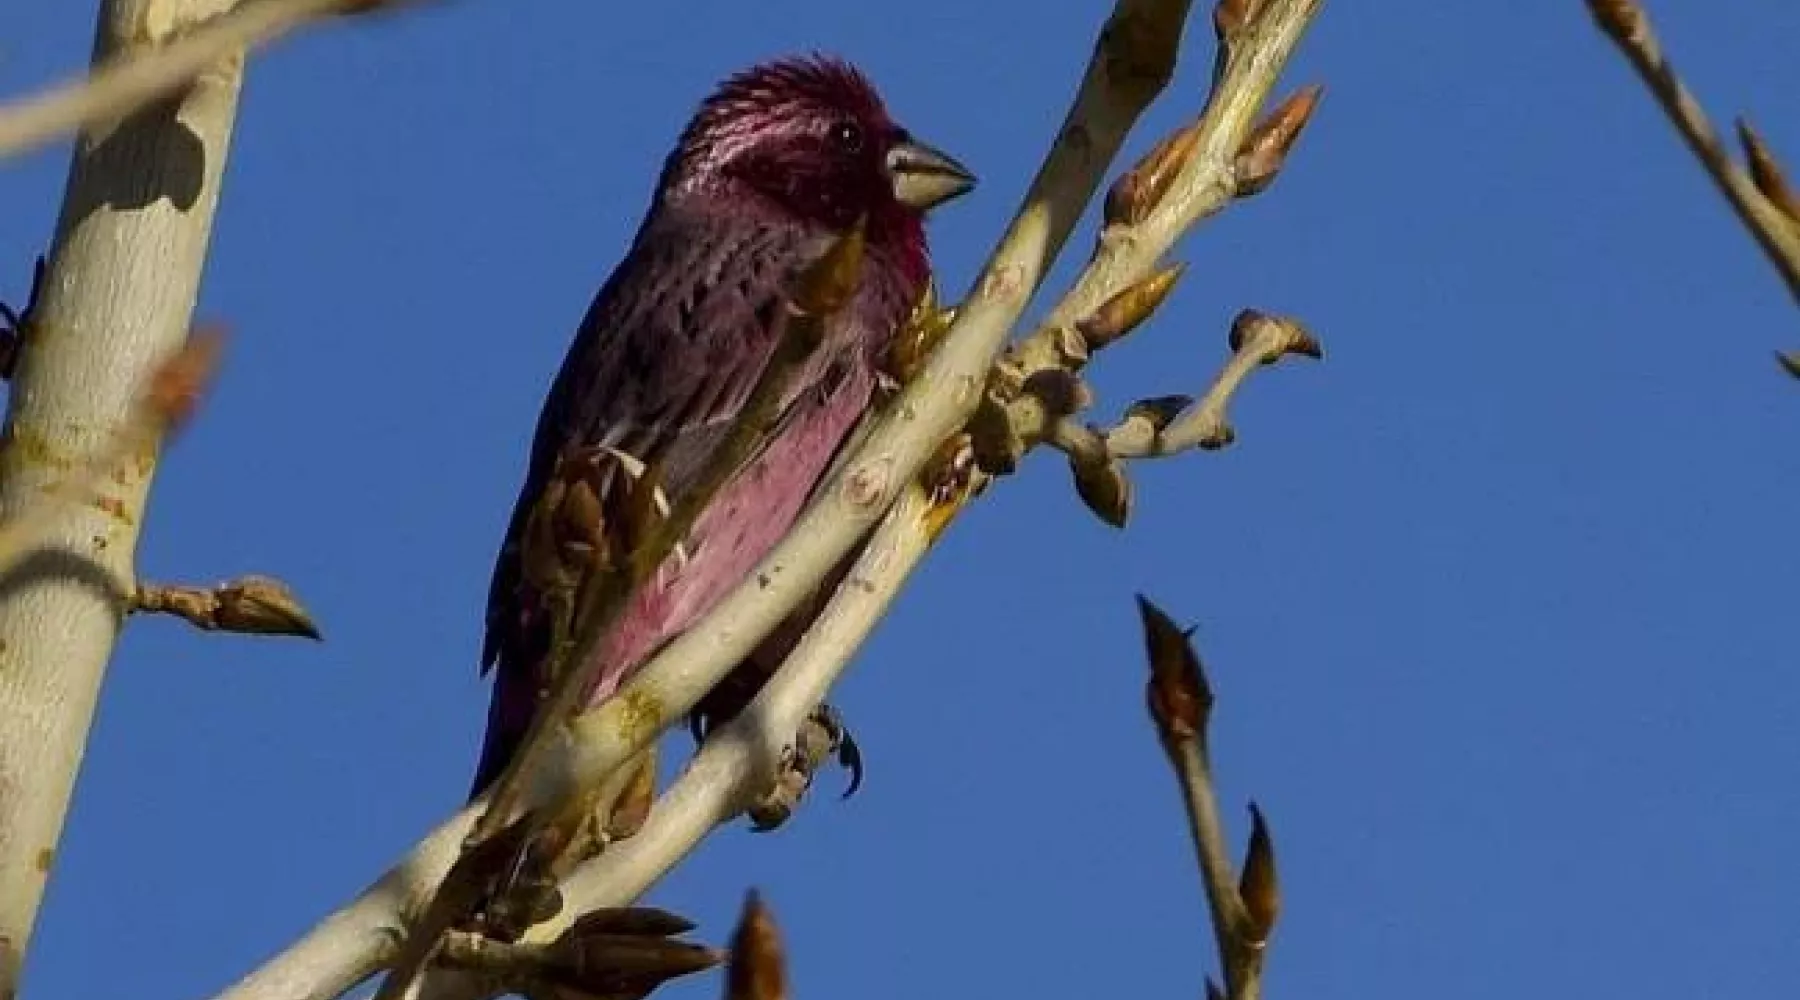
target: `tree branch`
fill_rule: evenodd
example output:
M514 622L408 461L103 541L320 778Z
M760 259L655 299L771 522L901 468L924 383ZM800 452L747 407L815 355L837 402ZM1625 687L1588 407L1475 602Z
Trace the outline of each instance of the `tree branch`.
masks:
M781 750L833 685L890 606L932 542L933 499L923 487L913 487L897 503L818 618L783 665L745 710L710 736L673 785L659 798L642 830L579 867L564 883L565 913L578 913L597 907L621 906L633 901L689 854L709 832L740 814L775 775ZM532 930L533 936L557 930L554 924Z
M161 584L138 581L133 595L130 609L133 613L162 614L181 618L199 629L247 634L296 636L319 640L321 636L309 613L287 585L276 579L264 576L245 576L210 587Z
M559 779L550 795L564 794L635 755L684 714L807 595L892 503L940 442L954 433L975 401L974 389L1069 232L1132 123L1172 74L1177 43L1189 4L1180 0L1121 0L1104 28L1080 91L1050 154L945 342L896 402L879 418L855 457L836 473L785 540L703 621L665 649L613 698L579 718L565 734ZM225 995L243 1000L267 996L331 997L389 958L390 935L417 903L413 898L394 899L389 889L439 881L454 854L442 850L446 831L464 827L465 809L381 882L275 962ZM342 943L350 946L332 957L325 951Z
M52 862L104 673L132 587L132 561L164 427L141 395L149 379L152 400L177 401L182 364L167 365L187 338L236 106L243 62L229 57L208 67L179 98L79 137L42 292L9 397L6 445L0 456L0 519L31 528L0 590L0 787L7 793L0 803L0 996L11 996ZM152 5L144 0L109 0L101 6L95 61L125 56L139 45L131 26L140 24ZM202 0L158 5L192 12Z
M1213 787L1207 730L1214 697L1186 632L1142 595L1138 599L1150 668L1147 701L1161 743L1180 784L1201 871L1225 982L1224 996L1230 1000L1258 1000L1265 949L1279 914L1280 899L1271 839L1260 810L1252 803L1253 831L1242 878L1235 877ZM1217 989L1208 981L1208 996L1217 995Z
M774 348L725 440L708 457L692 488L633 545L620 567L596 569L591 582L581 586L578 607L570 619L580 631L567 641L553 643L546 675L555 679L550 695L538 706L532 723L505 771L482 796L486 805L463 850L465 860L507 832L518 802L526 797L542 757L562 735L591 688L602 658L596 654L633 594L672 557L680 558L680 543L717 492L725 487L747 456L768 436L794 381L813 356L824 335L824 323L852 297L862 271L864 230L860 221L802 274L779 314L783 325ZM464 904L480 896L451 877L428 905L375 1000L399 1000L428 961L439 936L468 914ZM523 821L534 829L560 822L578 822L581 818L560 815L564 807L580 807L587 798L579 793L603 781L630 757L568 780L553 792L536 791ZM582 507L591 508L583 534L602 539L597 497ZM641 470L639 487L660 497L659 470L653 466ZM492 875L466 863L458 868L470 880ZM523 843L533 831L511 831Z
M637 836L611 846L564 883L566 912L642 890L721 820L734 814L768 774L772 758L821 697L917 558L900 555L928 544L979 486L964 480L935 495L913 494L922 467L965 469L958 434L979 400L989 368L1131 126L1169 78L1189 4L1175 0L1120 0L1106 24L1071 110L1023 205L941 339L901 394L877 415L856 454L830 476L792 531L712 613L653 657L614 697L574 720L528 800L552 801L631 758L679 719L800 602L884 514L889 519L855 572L882 581L873 594L864 586L840 588L828 610L748 710L710 739ZM1060 308L1075 317L1090 312L1121 287L1142 278L1185 226L1239 194L1236 165L1260 103L1321 0L1269 0L1256 18L1232 35L1201 153L1222 149L1223 173L1198 155L1142 223L1145 231L1127 246L1106 234L1083 281ZM382 881L287 952L224 995L237 1000L334 995L392 958L392 935L455 856L452 844L472 814L466 810L439 830Z
M1256 369L1273 364L1288 355L1322 358L1321 345L1295 320L1244 309L1232 324L1230 337L1231 355L1198 405L1188 409L1186 397L1168 396L1138 401L1118 424L1103 431L1077 425L1065 417L1050 434L1049 442L1078 462L1095 458L1136 459L1174 456L1196 448L1213 451L1235 441L1235 432L1228 418L1228 406L1246 379Z
M1734 162L1697 99L1680 80L1663 51L1646 14L1635 0L1587 0L1589 9L1604 33L1615 42L1737 215L1776 268L1796 300L1800 302L1800 203L1787 183L1772 152L1745 119L1736 124L1748 163L1748 170ZM1800 378L1800 352L1777 352L1777 358L1789 374Z
M120 48L114 57L96 61L93 72L30 97L0 105L0 158L30 151L74 129L121 117L182 88L220 60L241 57L245 50L267 43L322 17L340 13L361 13L395 0L184 0L178 3L146 2L132 4L125 19L113 22Z

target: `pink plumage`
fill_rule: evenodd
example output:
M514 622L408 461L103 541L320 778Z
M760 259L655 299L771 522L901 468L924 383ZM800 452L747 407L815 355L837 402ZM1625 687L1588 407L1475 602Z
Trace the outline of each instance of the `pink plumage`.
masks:
M776 428L701 514L683 545L685 560L671 559L629 605L604 647L590 702L605 698L660 645L690 626L736 585L788 530L844 440L871 402L879 363L931 273L922 214L973 185L957 162L913 139L894 122L866 77L842 61L813 56L761 64L727 79L700 107L665 163L652 202L628 252L591 304L540 413L527 471L491 581L483 664L497 673L475 794L504 769L535 709L548 627L544 599L521 574L520 549L525 522L561 454L571 447L608 447L658 465L672 500L686 491L743 406L779 335L769 322L792 280L859 217L867 219L867 249L859 287L848 307L828 322L825 341L793 383ZM807 608L739 669L755 674L778 663L815 609ZM602 509L619 510L629 480L616 462L603 471Z

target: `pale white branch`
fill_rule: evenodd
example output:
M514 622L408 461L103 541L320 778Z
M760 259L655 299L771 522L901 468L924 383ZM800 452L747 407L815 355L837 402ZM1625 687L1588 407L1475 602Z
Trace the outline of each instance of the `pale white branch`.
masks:
M60 835L107 664L132 586L133 556L159 451L160 427L143 427L142 392L187 338L228 148L241 79L242 60L229 58L212 62L165 115L137 119L79 136L44 283L8 398L7 444L0 458L0 519L34 518L39 529L25 559L9 568L0 584L0 838L0 996L12 996ZM109 0L101 6L95 60L101 63L135 43L121 28L143 21L149 0ZM109 474L70 489L122 440L126 450ZM157 6L179 12L199 8L207 0L165 0Z
M928 497L916 485L894 506L820 616L785 663L746 710L711 736L674 785L659 799L643 829L579 868L564 884L565 912L572 915L605 906L618 906L636 898L689 853L709 831L740 813L747 795L768 784L780 751L827 693L894 600L931 544Z
M323 16L353 8L376 6L359 0L190 0L145 2L109 4L120 16L106 16L119 46L89 74L34 95L0 105L0 157L26 152L73 130L123 116L186 85L217 62L276 39Z

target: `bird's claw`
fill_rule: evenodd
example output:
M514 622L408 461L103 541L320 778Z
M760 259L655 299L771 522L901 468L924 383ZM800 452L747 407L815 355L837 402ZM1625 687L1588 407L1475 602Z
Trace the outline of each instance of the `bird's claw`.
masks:
M860 787L865 773L860 748L840 713L830 704L821 704L808 719L808 725L802 726L802 735L815 731L826 738L825 754L835 757L838 764L850 773L850 782L841 797L848 800Z
M746 811L756 832L765 832L778 828L789 819L810 787L817 772L826 760L835 758L840 765L850 771L850 783L843 796L847 798L859 789L864 775L861 751L839 713L829 705L820 705L803 723L793 743L784 748L773 787Z
M555 917L561 910L564 903L558 884L547 863L545 842L540 838L519 846L504 869L494 880L476 920L476 927L485 937L510 942L519 940L530 927Z

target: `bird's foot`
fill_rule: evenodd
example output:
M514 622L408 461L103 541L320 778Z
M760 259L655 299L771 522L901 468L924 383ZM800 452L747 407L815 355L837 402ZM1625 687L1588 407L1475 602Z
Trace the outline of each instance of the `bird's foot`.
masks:
M823 703L802 724L793 743L785 748L774 784L747 812L757 833L777 829L789 819L810 787L816 774L826 761L833 758L850 772L850 781L843 797L848 798L859 789L863 776L863 763L860 749L837 710Z
M470 928L491 939L515 943L534 925L553 918L560 912L564 904L550 860L566 846L565 839L554 836L554 831L545 831L515 849L504 868L496 873L485 896L486 900L477 912Z
M476 928L487 937L510 942L519 940L528 928L557 916L564 904L558 885L577 865L604 852L610 845L635 835L646 820L655 796L656 752L651 746L603 782L577 796L563 811L538 825L514 851L492 881Z

